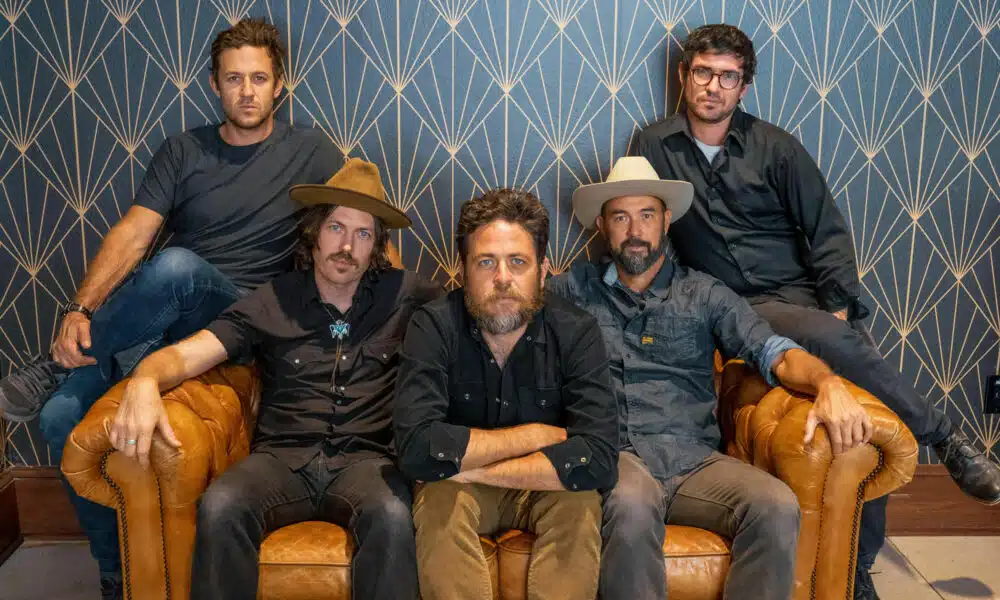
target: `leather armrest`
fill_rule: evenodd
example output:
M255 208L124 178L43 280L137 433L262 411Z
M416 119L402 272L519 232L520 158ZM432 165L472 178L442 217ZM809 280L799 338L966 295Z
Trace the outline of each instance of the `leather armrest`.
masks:
M756 406L755 410L744 410L737 418L737 437L743 437L741 445L751 449L753 463L779 476L788 483L798 480L845 484L865 483L865 500L875 499L908 483L912 477L918 460L918 445L912 434L895 414L871 394L848 382L848 388L872 418L874 430L869 444L835 457L825 428L820 426L809 445L803 443L808 413L812 406L812 399L783 388L777 388L767 393ZM842 464L836 471L839 481L828 481L835 461Z
M223 472L232 463L248 453L251 426L256 406L257 384L253 369L243 366L221 366L184 383L163 395L164 405L173 428L182 445L178 450L171 449L159 435L154 436L150 459L151 470L158 480L165 504L194 502L211 480ZM127 380L116 385L96 403L71 434L64 451L62 469L69 482L80 495L103 505L115 507L118 503L116 486L111 482L126 480L139 468L136 462L116 453L110 444L109 430L127 385Z
M223 365L164 394L164 405L173 429L183 445L178 449L170 448L158 434L154 436L149 470L142 469L137 462L115 451L110 445L109 429L127 385L123 380L98 401L72 433L65 448L61 469L79 495L117 510L124 580L131 600L186 600L190 586L191 564L195 533L197 500L206 487L231 464L246 455L257 402L257 384L253 369Z
M729 453L773 474L787 484L798 498L801 516L793 598L823 600L852 596L860 517L863 502L882 496L906 484L913 477L918 457L918 445L912 434L895 414L865 390L848 383L849 390L872 417L874 432L870 442L834 457L827 432L821 425L809 445L803 442L808 414L812 406L812 399L784 388L770 388L758 374L751 373L745 365L727 365L731 379L722 378L723 400L720 418L724 431L728 420L730 430Z

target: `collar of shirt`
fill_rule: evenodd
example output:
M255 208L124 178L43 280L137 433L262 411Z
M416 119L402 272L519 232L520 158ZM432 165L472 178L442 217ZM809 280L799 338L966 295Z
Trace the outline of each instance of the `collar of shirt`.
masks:
M665 299L674 276L675 272L675 264L672 260L666 259L660 269L643 295L652 294L661 301ZM618 269L616 263L610 262L602 278L603 282L611 288L618 284L625 288L624 284L620 284Z
M744 112L738 106L733 113L726 139L733 139L738 143L741 149L745 150L746 142L746 130L749 125ZM686 110L681 110L669 120L664 131L664 138L677 134L683 134L692 140L695 139L690 130L690 126Z
M365 314L373 303L373 291L378 281L378 276L369 271L364 274L355 292L348 314L344 314L335 306L327 303L322 300L316 283L314 271L310 270L302 271L303 275L302 288L303 292L300 296L300 308L304 311L313 309L325 319L333 318L347 320L351 325L351 337L354 338L354 333Z

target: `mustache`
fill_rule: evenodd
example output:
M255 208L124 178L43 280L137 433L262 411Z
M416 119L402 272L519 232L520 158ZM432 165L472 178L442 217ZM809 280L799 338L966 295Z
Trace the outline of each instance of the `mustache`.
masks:
M621 243L620 247L620 251L623 251L631 247L639 247L644 248L648 251L652 251L652 245L650 242L634 237L629 237Z
M358 266L358 264L351 254L344 251L342 251L327 256L326 260L332 262L337 260L341 260L349 263L354 266Z
M528 299L517 290L511 286L506 287L501 289L497 288L484 299L488 302L491 302L499 300L512 300L524 302Z

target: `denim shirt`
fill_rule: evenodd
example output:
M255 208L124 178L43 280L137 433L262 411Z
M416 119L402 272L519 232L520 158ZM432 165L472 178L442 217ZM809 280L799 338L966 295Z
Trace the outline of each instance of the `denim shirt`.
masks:
M711 276L679 266L667 260L645 293L637 294L619 281L616 265L600 266L583 261L547 282L547 289L572 300L597 318L610 357L610 368L619 406L620 446L632 450L642 458L653 476L667 489L671 479L694 469L721 446L721 434L715 415L717 400L714 384L714 351L718 348L725 357L738 357L757 367L770 384L778 385L771 368L787 349L800 347L789 339L777 335L745 300Z

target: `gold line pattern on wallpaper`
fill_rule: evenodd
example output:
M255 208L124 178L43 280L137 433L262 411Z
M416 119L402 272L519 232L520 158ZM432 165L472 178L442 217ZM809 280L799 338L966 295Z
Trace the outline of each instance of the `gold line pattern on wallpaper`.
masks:
M217 31L245 16L265 16L279 25L288 42L287 89L278 111L281 119L322 129L345 155L361 156L380 164L390 200L413 218L414 229L397 237L406 264L454 287L459 261L451 234L461 202L496 184L525 186L537 191L552 211L551 261L556 272L589 255L591 237L573 221L570 197L574 187L602 179L638 129L675 111L679 94L675 73L681 39L701 23L723 21L739 25L756 41L760 72L744 102L746 109L793 132L815 156L853 232L866 303L874 310L871 327L882 352L956 420L977 445L994 453L1000 438L1000 419L982 412L983 378L1000 370L1000 197L1000 1L985 0L0 0L0 274L0 375L47 348L58 324L57 307L71 297L103 235L126 210L152 153L167 136L220 118L207 78L210 42ZM50 464L49 454L36 424L4 425L8 457L17 464Z

